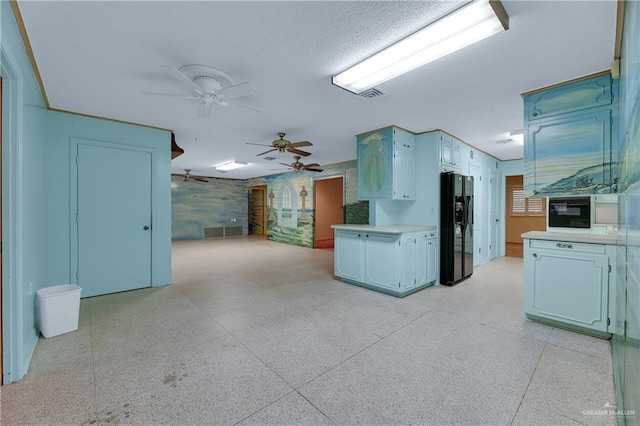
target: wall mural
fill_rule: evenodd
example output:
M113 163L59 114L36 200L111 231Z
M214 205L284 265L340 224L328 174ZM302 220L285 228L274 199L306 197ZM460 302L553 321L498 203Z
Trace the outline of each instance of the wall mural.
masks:
M382 196L391 192L391 180L392 152L393 128L389 128L358 136L357 141L357 154L359 161L360 172L359 177L362 181L361 190L361 198L374 198Z
M291 172L243 180L209 178L209 183L195 181L183 182L180 176L172 176L172 240L203 239L204 227L241 225L245 236L248 232L248 196L249 188L263 185L267 186L268 225L267 239L275 241L307 247L313 247L314 225L314 180L335 176L343 176L345 203L345 223L367 224L369 211L368 202L358 202L356 196L357 184L356 161L345 162L324 166L322 173L303 171L295 173ZM231 223L234 218L237 222Z
M208 182L203 182L191 180L185 182L181 176L172 176L172 240L179 240L204 239L204 228L232 226L243 226L243 235L247 235L248 209L248 197L245 188L245 181L228 179L208 178Z

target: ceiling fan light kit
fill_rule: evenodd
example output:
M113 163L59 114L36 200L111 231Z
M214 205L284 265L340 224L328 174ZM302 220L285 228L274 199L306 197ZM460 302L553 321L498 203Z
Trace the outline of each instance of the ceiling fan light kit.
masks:
M187 99L200 101L197 115L200 117L208 117L211 112L212 105L216 103L225 107L231 103L254 111L258 111L253 108L227 100L247 96L256 92L257 90L252 84L247 82L236 84L232 77L220 70L204 65L191 64L176 68L164 65L161 67L171 70L175 77L194 93L181 95L164 93L144 92L145 94L162 96L183 97Z
M501 3L496 0L475 0L388 47L342 72L332 77L332 83L351 92L358 94L368 89L472 44L483 39L509 28L509 19Z

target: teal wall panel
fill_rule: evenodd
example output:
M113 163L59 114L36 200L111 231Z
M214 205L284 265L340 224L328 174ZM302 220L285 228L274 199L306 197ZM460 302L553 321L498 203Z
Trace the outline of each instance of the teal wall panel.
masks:
M72 259L70 200L70 142L73 137L143 146L154 151L154 164L152 169L154 234L153 239L153 286L171 283L170 132L47 110L15 20L11 2L3 1L0 5L0 63L3 80L3 220L3 350L4 384L19 380L25 375L39 334L36 322L35 291L46 286L74 282Z
M620 185L618 247L618 270L616 288L618 312L625 316L617 321L626 324L625 334L621 336L615 335L612 342L614 375L617 397L617 408L624 414L625 410L633 410L635 415L619 415L619 424L638 424L640 416L640 217L638 213L640 209L640 2L629 1L625 3L625 14L621 55L619 119L620 153Z
M72 158L72 146L80 140L116 146L134 146L150 150L152 154L152 207L153 227L152 250L152 285L157 286L171 283L171 207L170 181L170 132L162 130L53 111L48 111L48 137L46 149L47 161L47 177L45 185L47 189L47 248L48 258L47 267L48 285L67 283L75 283L76 248L73 232L75 212L73 204L75 200L71 190L71 173L75 170ZM127 174L132 172L123 169L120 173ZM127 200L123 198L122 205L126 206ZM112 247L114 251L119 247Z
M3 334L3 377L5 385L18 380L26 373L38 336L34 299L36 290L47 285L46 268L46 134L47 112L34 74L26 52L9 2L3 0L0 4L0 70L3 80L3 151L2 155L3 233Z

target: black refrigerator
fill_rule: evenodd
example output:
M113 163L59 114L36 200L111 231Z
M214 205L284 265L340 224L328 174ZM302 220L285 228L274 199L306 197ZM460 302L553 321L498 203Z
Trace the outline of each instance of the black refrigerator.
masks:
M473 272L473 177L461 175L451 172L445 172L441 174L440 219L440 284L451 286L469 277Z

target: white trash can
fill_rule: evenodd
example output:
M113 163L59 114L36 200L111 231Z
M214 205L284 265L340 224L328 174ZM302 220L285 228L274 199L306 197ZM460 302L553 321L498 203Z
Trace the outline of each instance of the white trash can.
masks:
M38 316L40 331L45 338L52 337L73 331L78 329L80 299L81 287L71 284L54 286L42 288L36 291L39 310Z

